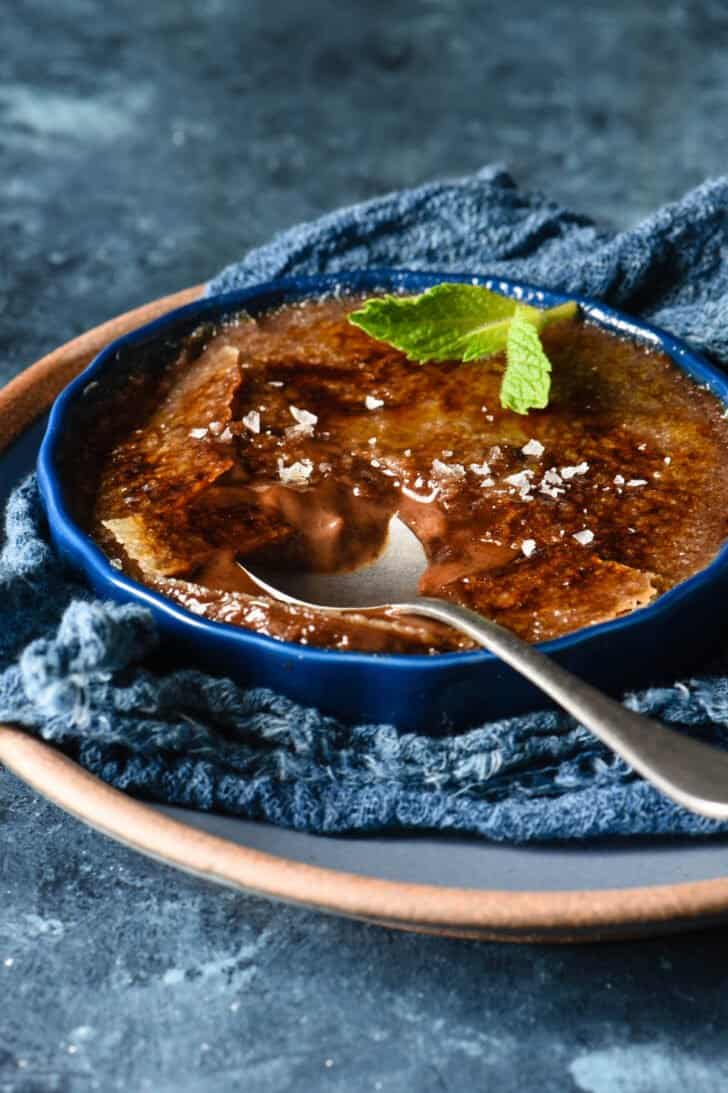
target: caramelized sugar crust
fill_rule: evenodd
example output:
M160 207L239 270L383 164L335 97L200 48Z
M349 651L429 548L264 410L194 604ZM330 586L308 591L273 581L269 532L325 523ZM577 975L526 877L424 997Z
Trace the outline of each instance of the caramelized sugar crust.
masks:
M91 531L117 565L194 612L286 640L340 649L398 652L439 652L471 647L467 639L436 623L369 612L334 615L275 603L250 586L235 561L263 555L270 561L331 571L364 565L382 549L390 516L397 511L421 539L430 562L420 589L471 606L535 642L630 612L708 564L728 534L725 499L728 482L728 424L716 399L679 371L666 356L579 320L556 323L542 333L554 374L550 407L523 417L501 409L498 395L504 360L417 364L348 323L345 316L361 301L348 297L287 305L253 320L243 315L219 328L200 327L154 381L138 389L114 430L97 430Z

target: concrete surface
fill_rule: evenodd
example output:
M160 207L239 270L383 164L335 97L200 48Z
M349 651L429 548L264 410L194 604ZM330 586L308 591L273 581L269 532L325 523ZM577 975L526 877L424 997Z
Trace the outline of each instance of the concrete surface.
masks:
M616 2L497 5L470 0L371 0L365 4L246 0L126 0L18 0L3 12L0 59L0 380L94 323L155 296L203 279L278 229L341 204L438 175L459 174L499 158L520 181L615 226L625 225L726 166L728 8L717 0L655 5ZM74 1093L87 1090L164 1093L346 1091L540 1090L545 1093L708 1093L728 1087L725 977L728 931L582 949L503 947L409 936L328 918L211 888L113 845L39 799L7 773L0 773L0 1093Z

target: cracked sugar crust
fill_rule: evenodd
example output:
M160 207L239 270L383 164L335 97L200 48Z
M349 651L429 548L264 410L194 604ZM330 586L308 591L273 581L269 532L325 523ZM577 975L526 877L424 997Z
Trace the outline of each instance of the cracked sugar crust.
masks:
M553 637L630 612L708 564L728 534L724 497L728 495L728 425L715 398L679 371L666 356L580 321L556 323L542 334L553 369L552 404L525 417L501 409L497 398L504 360L417 364L345 321L358 299L315 300L196 332L163 369L155 391L140 399L137 418L127 407L124 427L95 438L97 482L89 525L104 549L131 573L213 619L226 611L235 624L305 644L378 651L433 652L464 647L447 629L418 619L404 626L384 614L343 622L319 610L313 619L263 602L235 561L260 555L283 564L331 570L365 564L381 549L390 517L396 510L423 542L429 563L421 589L474 607L531 640Z

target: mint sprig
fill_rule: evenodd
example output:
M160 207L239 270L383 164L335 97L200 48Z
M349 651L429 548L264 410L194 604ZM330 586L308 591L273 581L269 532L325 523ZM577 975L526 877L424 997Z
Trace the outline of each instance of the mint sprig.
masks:
M548 404L551 367L540 340L539 331L549 322L574 316L578 304L571 302L548 309L539 309L508 298L480 286L443 282L414 297L386 296L367 300L362 307L349 315L349 321L373 337L405 352L410 359L423 363L434 360L454 360L471 361L485 358L505 350L507 359L500 395L503 407L525 415L530 409L543 408Z
M518 306L515 310L509 325L506 346L506 369L501 383L500 398L502 406L519 414L527 414L530 409L542 409L548 405L551 382L551 364L544 351L539 335L538 319L533 316L534 309Z

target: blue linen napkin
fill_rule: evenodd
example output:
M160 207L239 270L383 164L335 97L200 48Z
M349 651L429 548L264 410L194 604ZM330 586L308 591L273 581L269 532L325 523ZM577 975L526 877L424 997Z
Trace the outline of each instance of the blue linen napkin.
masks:
M55 744L112 785L145 798L253 818L316 833L409 829L473 832L494 840L527 841L618 836L713 834L728 827L693 815L667 801L565 714L552 710L494 723L446 739L415 736L384 725L347 726L263 689L248 689L193 670L161 671L154 663L156 632L145 608L101 603L61 567L50 546L33 476L15 490L7 509L5 546L0 559L0 721L12 721ZM717 361L728 365L728 178L706 183L625 233L612 234L538 196L522 194L502 168L488 167L462 180L432 183L337 212L287 231L220 274L207 288L217 292L285 275L387 266L496 274L599 298L680 334ZM728 647L697 676L627 696L629 706L728 747Z

